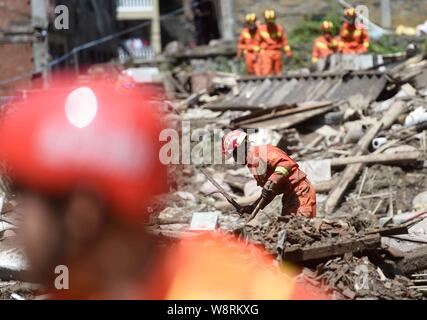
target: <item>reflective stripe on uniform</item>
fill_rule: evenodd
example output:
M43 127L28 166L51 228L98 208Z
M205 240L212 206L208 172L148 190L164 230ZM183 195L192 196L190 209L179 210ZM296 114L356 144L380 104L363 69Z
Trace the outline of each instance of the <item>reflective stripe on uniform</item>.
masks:
M263 38L270 38L270 34L268 32L262 31L260 33Z
M286 168L282 167L276 167L275 172L275 173L280 174L286 177L289 176L289 172Z
M243 32L243 37L246 39L251 39L252 38L250 33L248 32Z
M324 43L320 41L318 41L317 43L316 41L316 46L319 48L324 49L328 49L328 46Z
M365 42L363 43L364 47L369 48L370 45L369 42Z
M284 47L285 52L287 52L291 51L291 49L289 45L288 45Z

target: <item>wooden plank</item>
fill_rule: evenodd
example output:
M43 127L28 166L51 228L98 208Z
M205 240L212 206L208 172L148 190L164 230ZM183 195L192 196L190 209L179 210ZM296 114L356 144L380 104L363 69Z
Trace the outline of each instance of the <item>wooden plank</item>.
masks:
M325 214L331 214L335 209L341 200L344 194L350 185L356 178L363 167L362 163L348 165L341 176L341 180L331 191L325 204ZM362 155L368 148L371 142L375 137L381 129L382 125L381 121L374 123L365 135L359 142L356 146L355 150L353 151L354 155Z
M309 119L327 112L335 108L335 106L329 106L325 107L319 108L312 110L306 111L287 116L273 117L275 118L265 121L257 122L249 124L242 125L241 128L252 128L256 127L257 128L272 129L277 130L290 128Z
M332 179L332 180L320 182L315 183L314 186L315 189L317 193L324 193L328 192L336 185L338 180L336 179Z
M278 117L282 117L287 116L298 113L313 110L331 105L332 102L326 101L324 102L315 102L317 103L310 102L293 105L286 105L269 109L264 111L254 113L250 115L239 118L233 120L232 123L235 127L237 127L248 124L253 123L270 120Z
M284 260L295 262L305 262L313 260L333 258L334 257L342 255L349 252L353 252L353 253L376 249L381 246L381 238L379 234L370 235L357 239L352 239L340 241L333 244L316 247L305 248L285 249L283 255Z
M360 163L367 164L388 164L392 163L413 162L419 160L421 157L421 153L417 151L407 153L385 154L373 154L369 155L340 158L331 159L331 167L340 167L352 164Z
M371 231L367 233L367 235L374 234L378 234L384 237L386 236L399 235L404 234L408 234L408 226L406 225L400 226L391 227L387 228L383 228L376 230Z
M402 101L396 101L390 108L388 112L387 113L387 117L386 117L382 119L383 125L383 129L389 129L394 123L401 113L402 114L406 109L406 104Z
M342 175L341 181L337 185L330 193L325 204L325 213L330 214L334 211L340 202L344 194L353 181L356 179L364 165L361 163L355 163L347 166ZM372 141L384 126L391 126L400 115L399 109L402 113L405 108L395 104L393 107L388 110L381 120L374 123L365 135L359 142L353 152L352 156L359 156L363 155L367 152L368 148Z

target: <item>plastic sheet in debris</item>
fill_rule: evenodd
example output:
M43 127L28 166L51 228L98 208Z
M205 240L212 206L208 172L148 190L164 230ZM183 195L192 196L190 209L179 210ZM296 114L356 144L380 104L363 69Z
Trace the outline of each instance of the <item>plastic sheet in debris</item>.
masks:
M256 145L260 145L271 144L277 146L281 139L282 139L282 135L280 134L276 131L269 129L262 129L261 127L257 133L251 134L248 139Z
M405 120L404 126L407 127L408 127L427 121L427 112L425 108L423 107L419 107L409 114Z
M309 179L313 183L322 182L331 180L332 177L331 162L330 158L325 160L320 160L302 161L298 163L302 171L306 173Z
M190 227L191 232L192 231L213 231L217 229L219 217L221 214L221 212L217 211L213 212L195 212L193 215Z

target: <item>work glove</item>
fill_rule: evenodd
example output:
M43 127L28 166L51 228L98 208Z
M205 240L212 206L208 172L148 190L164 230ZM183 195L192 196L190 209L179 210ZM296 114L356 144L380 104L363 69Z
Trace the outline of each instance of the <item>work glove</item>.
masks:
M242 214L248 214L248 215L252 214L255 209L255 205L253 203L252 205L248 205L243 207L242 208L239 213Z
M262 198L266 200L265 201L266 203L270 203L275 197L277 195L275 189L276 185L275 183L271 181L267 181L267 182L263 188L262 191Z

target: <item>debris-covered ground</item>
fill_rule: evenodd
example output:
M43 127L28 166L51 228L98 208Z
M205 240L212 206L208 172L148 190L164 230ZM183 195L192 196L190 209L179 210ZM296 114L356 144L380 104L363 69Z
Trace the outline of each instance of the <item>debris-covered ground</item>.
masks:
M385 299L389 300L394 299L422 299L423 294L412 287L414 283L405 277L397 276L393 279L388 279L380 269L370 262L367 257L360 258L344 255L344 257L340 257L318 265L314 271L306 268L299 277L298 281L306 281L315 286L321 287L335 299Z
M236 235L246 241L261 245L281 263L291 263L300 270L299 281L304 281L337 299L422 299L426 295L427 245L427 181L426 177L427 121L427 59L420 55L409 59L394 60L383 66L371 66L366 70L338 72L325 71L313 73L303 70L275 78L248 78L226 73L210 72L203 69L203 60L197 62L197 73L177 66L165 75L163 80L171 95L166 122L180 132L183 138L191 134L202 138L191 142L191 164L169 166L170 193L159 197L148 209L152 216L147 228L155 234L173 239L198 235L191 228L196 217L209 217L215 227ZM241 216L201 171L201 167L241 206L252 204L260 195L260 190L247 168L231 163L212 165L216 149L221 147L213 142L221 139L221 129L252 129L248 138L256 144L273 144L283 149L296 159L317 190L318 217L314 219L295 217L281 217L281 198L277 198L259 214L254 225L245 227L246 216ZM0 275L5 282L0 283L0 298L12 299L35 298L36 288L21 282L16 275L27 268L24 257L15 244L16 203L12 196L4 194L2 200Z
M426 292L423 272L427 267L427 229L424 211L427 207L427 183L425 166L427 109L427 60L422 55L406 60L392 61L381 67L369 71L309 73L305 70L282 77L253 79L220 73L189 75L200 84L200 79L205 79L203 88L198 87L188 99L175 104L179 115L175 125L180 128L181 121L191 120L191 131L233 128L254 129L249 139L258 144L271 143L283 149L298 161L316 187L318 204L318 217L314 219L280 217L282 199L278 198L259 215L255 226L245 228L245 221L200 171L197 165L185 165L174 172L174 194L161 202L167 207L154 212L152 229L176 237L187 234L194 213L218 213L218 226L248 241L262 245L280 261L300 266L302 272L297 278L323 290L336 299L421 299ZM204 166L211 176L241 205L252 204L261 193L248 170L230 163L225 165L210 165ZM176 81L183 77L183 71L176 69L173 75Z

